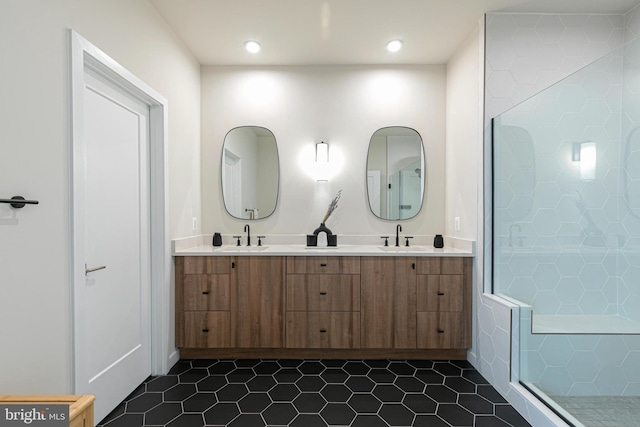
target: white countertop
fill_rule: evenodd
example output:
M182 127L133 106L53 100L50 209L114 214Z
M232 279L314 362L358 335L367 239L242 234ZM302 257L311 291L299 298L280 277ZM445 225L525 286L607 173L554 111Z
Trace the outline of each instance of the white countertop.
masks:
M344 244L333 247L309 247L302 245L288 243L283 238L281 244L276 237L270 236L266 240L277 243L269 244L265 241L262 246L258 246L252 240L253 246L238 246L231 244L215 247L211 245L211 236L203 235L172 241L172 255L177 256L310 256L438 256L470 257L475 255L475 242L459 239L445 237L446 247L439 249L427 244L416 244L409 247L403 246L395 247L390 241L390 246L385 247L381 244ZM428 241L428 236L420 240L420 243ZM370 241L373 239L361 239L365 241ZM358 240L351 238L352 242Z

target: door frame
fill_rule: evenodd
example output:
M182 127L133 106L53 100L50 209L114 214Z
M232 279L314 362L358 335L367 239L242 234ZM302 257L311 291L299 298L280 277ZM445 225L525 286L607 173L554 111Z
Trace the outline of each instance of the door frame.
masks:
M71 305L73 312L70 324L72 385L76 389L76 362L75 314L81 302L74 299L75 289L85 283L84 246L85 209L84 211L85 172L84 97L85 73L87 68L97 73L110 82L149 106L149 140L150 252L150 301L151 375L164 374L180 358L176 349L169 354L171 270L171 255L169 238L168 181L168 103L166 99L98 48L74 31L69 29L71 44L71 139L70 247Z

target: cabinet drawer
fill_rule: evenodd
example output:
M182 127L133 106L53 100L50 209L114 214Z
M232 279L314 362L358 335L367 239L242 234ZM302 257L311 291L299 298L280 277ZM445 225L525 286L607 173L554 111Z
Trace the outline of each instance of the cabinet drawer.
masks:
M194 312L185 312L185 341L184 346L188 348L203 348L230 347L230 311L209 311L205 312L199 311Z
M360 274L360 257L349 257L303 256L295 257L287 257L287 274Z
M287 312L286 340L288 348L360 348L360 312Z
M417 274L442 274L446 275L451 274L455 274L462 275L464 270L464 262L465 258L461 257L418 257L417 262Z
M292 311L360 311L360 275L343 275L317 274L315 275L287 275L287 310Z
M467 336L465 332L464 317L462 313L450 312L417 312L417 348L443 349L466 348L470 346Z
M184 274L228 274L230 270L230 257L222 256L223 257L213 256L188 256L183 257L184 267Z
M429 311L460 312L463 308L463 275L419 275L417 280L417 311Z
M218 275L213 274L209 275L189 275L185 276L183 291L183 298L184 310L215 311L224 311L229 310L229 275L223 274Z

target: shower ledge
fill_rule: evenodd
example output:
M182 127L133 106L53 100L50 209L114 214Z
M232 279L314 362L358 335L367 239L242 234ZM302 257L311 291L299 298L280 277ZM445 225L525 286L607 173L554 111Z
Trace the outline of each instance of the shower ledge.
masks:
M534 313L532 316L532 334L640 334L640 322L635 321L622 317L614 315L539 315Z

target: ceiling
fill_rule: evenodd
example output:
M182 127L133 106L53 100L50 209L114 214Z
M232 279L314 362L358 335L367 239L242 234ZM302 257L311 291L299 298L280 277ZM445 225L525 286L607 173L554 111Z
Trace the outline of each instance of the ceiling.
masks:
M151 3L202 65L282 65L387 64L444 64L474 29L484 13L500 11L517 12L580 13L625 13L638 4L640 0L150 0ZM401 38L405 44L400 52L390 53L385 50L386 41ZM257 54L246 53L242 45L249 39L260 42L263 50Z

